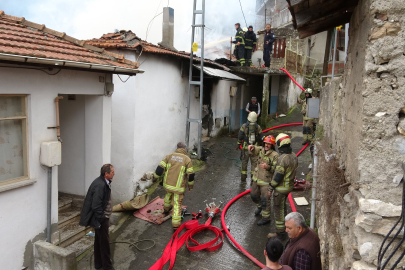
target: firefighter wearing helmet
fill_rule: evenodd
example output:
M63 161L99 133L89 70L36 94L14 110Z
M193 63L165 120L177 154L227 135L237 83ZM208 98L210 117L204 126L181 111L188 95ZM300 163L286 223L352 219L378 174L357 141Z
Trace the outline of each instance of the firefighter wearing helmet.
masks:
M277 162L278 154L275 150L275 138L271 135L266 137L263 141L263 146L257 146L249 145L249 152L253 153L253 156L257 156L257 165L254 171L251 187L251 191L250 195L253 202L256 204L257 208L255 212L256 216L261 214L262 218L257 224L259 226L264 225L270 223L271 205L271 197L268 193L268 188L269 184L273 177L275 166Z
M298 159L295 153L293 153L291 146L291 138L287 134L281 133L276 138L276 143L278 148L279 154L275 168L273 178L268 187L268 193L273 196L273 200L275 221L276 232L268 234L268 238L274 237L276 236L284 240L286 236L285 228L286 230L284 217L286 213L286 200L289 194L294 189L294 181L298 165Z
M303 137L304 141L303 141L302 145L304 145L311 142L313 135L315 119L314 118L310 118L306 116L307 112L307 102L309 98L312 98L312 90L311 88L307 88L305 92L305 97L306 97L302 107L301 113L303 114Z
M241 158L242 162L241 169L241 179L242 183L245 183L247 178L247 171L249 160L251 164L251 175L253 175L253 172L256 166L257 158L249 153L248 148L249 145L258 145L261 143L263 135L262 136L262 131L261 127L257 123L257 114L254 112L250 112L248 116L248 121L242 125L239 131L238 138L238 148L236 149L241 149Z

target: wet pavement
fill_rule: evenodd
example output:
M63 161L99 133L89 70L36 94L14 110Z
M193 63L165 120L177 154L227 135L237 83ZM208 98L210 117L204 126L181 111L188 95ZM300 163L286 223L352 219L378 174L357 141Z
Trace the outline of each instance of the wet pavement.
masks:
M235 166L235 161L227 159L223 156L228 150L220 146L222 142L230 143L232 150L226 155L235 158L239 157L239 151L235 150L236 139L229 136L221 138L212 139L203 145L213 153L207 159L205 168L196 174L196 181L193 192L186 192L183 204L187 206L190 213L205 209L205 202L224 202L223 206L238 194L250 188L250 176L246 184L241 184L240 177L240 168ZM156 241L156 246L146 251L140 251L126 244L112 244L112 250L115 270L134 269L141 270L148 269L160 258L164 249L171 237L173 232L170 220L160 225L156 225L130 216L120 229L112 235L112 241L127 241L134 242L145 239L152 239ZM256 226L257 221L261 218L254 216L255 206L248 194L234 203L227 212L226 221L232 235L246 250L263 263L265 262L263 252L267 239L267 234L275 229L274 221L264 226ZM203 270L226 269L260 269L239 251L233 245L225 235L223 247L213 252L200 251L191 253L184 245L178 252L174 269L199 269ZM272 131L267 134L276 135L282 131L291 135L293 151L297 153L302 147L302 126L295 126ZM297 173L297 178L306 178L302 173L308 173L308 166L311 160L309 148L299 158L299 167ZM92 262L92 254L91 253L79 262L78 269L84 270L94 269ZM215 237L214 233L206 230L195 237L198 242L203 243ZM307 220L310 216L310 205L306 206L297 206L297 211L302 213ZM310 190L306 191L293 191L293 197L299 197L304 196L310 203ZM160 185L151 197L159 196L163 199L165 192ZM291 122L302 122L302 116L296 113L290 118ZM212 225L222 228L219 215L213 219ZM140 243L140 249L150 245L150 243ZM188 215L183 221L187 221L192 218ZM201 225L206 219L205 215L200 223ZM274 121L271 125L277 125L278 121ZM288 203L288 212L292 211ZM164 269L169 269L167 264Z

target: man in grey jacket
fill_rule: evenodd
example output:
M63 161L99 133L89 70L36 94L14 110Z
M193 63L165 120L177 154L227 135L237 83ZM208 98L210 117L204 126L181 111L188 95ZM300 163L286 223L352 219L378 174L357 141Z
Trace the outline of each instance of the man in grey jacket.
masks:
M81 213L79 225L84 226L92 226L95 230L94 255L95 269L114 270L112 265L110 253L109 232L109 219L112 212L111 183L115 174L114 167L110 164L104 164L100 171L100 176L94 180L90 186L86 195Z

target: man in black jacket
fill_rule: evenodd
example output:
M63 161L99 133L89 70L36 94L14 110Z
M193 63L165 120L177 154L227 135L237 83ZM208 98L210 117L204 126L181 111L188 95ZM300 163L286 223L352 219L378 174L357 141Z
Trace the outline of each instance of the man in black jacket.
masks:
M109 219L112 212L111 183L115 173L114 168L111 164L106 164L101 167L100 176L93 181L88 190L81 213L79 225L84 226L92 226L95 230L94 254L95 269L113 270L113 268L110 256L109 231Z
M249 26L248 30L245 34L245 56L246 66L249 66L249 68L252 64L251 58L252 56L252 52L254 52L256 48L256 42L257 40L256 35L253 31L253 26Z
M263 59L265 63L265 67L270 67L271 57L271 53L273 49L273 45L275 40L275 35L273 31L271 29L271 25L269 24L267 24L264 38L264 42Z

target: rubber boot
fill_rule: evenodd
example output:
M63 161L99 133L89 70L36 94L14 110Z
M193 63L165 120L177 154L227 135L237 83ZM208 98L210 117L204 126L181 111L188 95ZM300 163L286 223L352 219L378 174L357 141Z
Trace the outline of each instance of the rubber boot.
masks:
M257 225L260 226L267 224L271 222L270 220L266 220L262 219L258 221Z
M258 207L255 211L254 213L256 217L257 216L260 215L262 211L262 210L261 206L260 208Z

